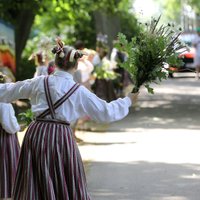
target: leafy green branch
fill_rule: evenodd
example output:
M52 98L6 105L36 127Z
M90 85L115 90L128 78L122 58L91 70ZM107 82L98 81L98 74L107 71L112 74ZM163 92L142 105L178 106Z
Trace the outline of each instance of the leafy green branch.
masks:
M149 93L153 93L153 88L150 87L150 83L156 83L160 82L168 77L168 72L164 68L165 63L171 64L178 65L182 62L177 55L177 51L186 51L186 45L180 42L179 37L181 33L181 29L175 30L174 25L169 23L166 25L159 25L160 17L156 19L152 17L149 23L140 24L140 32L137 36L132 38L130 42L127 40L126 36L122 33L118 33L118 42L116 47L122 51L127 52L128 58L125 62L121 64L130 74L132 78L134 83L134 87L132 92L138 92L141 86L144 85L147 89Z
M33 121L34 117L33 113L31 109L27 109L26 112L20 113L19 115L21 119L21 120L25 122L27 126Z

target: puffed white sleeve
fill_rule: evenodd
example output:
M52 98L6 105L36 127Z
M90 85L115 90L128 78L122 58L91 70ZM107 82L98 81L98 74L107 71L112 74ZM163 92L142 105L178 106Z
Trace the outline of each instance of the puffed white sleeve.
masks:
M4 103L0 103L0 122L2 126L2 127L7 133L14 134L20 130L20 127L17 120L15 116L15 113L13 108L11 104Z
M79 111L81 111L86 115L87 115L92 119L99 122L107 123L120 120L127 116L129 112L129 108L132 104L131 99L128 97L123 98L119 98L116 100L112 101L108 103L104 100L101 99L91 92L86 88L82 86L80 87L79 98L80 104Z
M48 71L46 66L38 66L37 68L36 66L36 71L34 75L34 79L35 78L39 76L46 75L44 76L48 75Z
M30 98L34 91L33 90L34 86L37 81L38 78L41 78L39 77L37 77L37 78L25 80L26 81L19 81L15 83L10 83L0 84L0 102L10 103L11 102L18 99L25 99Z

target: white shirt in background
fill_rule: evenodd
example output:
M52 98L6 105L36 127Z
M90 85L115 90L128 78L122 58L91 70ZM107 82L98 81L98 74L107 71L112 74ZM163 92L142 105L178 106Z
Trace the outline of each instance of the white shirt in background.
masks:
M15 116L15 113L13 108L11 104L5 103L0 103L0 123L2 127L7 133L14 134L20 130L20 127Z
M93 66L101 66L102 64L102 62L98 53L96 53L93 58L92 62Z
M82 83L87 82L90 78L92 72L94 68L94 67L91 62L85 59L86 60L80 59L78 62L78 70L80 70L81 74L81 81Z
M34 77L40 76L43 75L48 75L48 73L47 66L37 66L36 69L36 73L35 71Z

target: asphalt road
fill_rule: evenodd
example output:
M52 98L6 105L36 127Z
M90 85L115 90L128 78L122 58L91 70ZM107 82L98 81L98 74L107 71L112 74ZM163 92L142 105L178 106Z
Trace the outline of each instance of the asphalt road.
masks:
M155 95L148 95L145 89L141 90L136 109L132 109L129 115L121 121L113 123L106 127L106 132L78 132L78 136L82 138L85 142L78 144L83 158L86 162L86 174L90 193L93 200L200 200L200 80L196 80L192 77L188 78L175 77L177 78L165 80L161 85L154 85L155 89Z

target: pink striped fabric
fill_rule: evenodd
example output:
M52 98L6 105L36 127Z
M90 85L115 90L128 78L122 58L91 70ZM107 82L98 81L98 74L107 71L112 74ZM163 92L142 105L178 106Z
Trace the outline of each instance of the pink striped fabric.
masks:
M72 132L70 127L63 124L52 122L46 122L36 121L31 124L28 129L23 142L16 179L14 191L14 200L85 200L90 200L88 193L85 175L81 157L76 143L74 140Z
M17 136L16 134L9 134L0 126L0 198L11 198L12 191L13 189L14 181L17 169L17 167L20 151L20 147Z
M36 120L30 124L24 139L20 156L14 189L13 198L15 200L90 200L90 197L88 193L84 169L80 153L77 145L73 137L72 131L68 122L62 122L55 119L54 110L56 108L64 102L63 99L67 100L78 87L75 89L71 89L57 102L56 106L52 104L50 93L48 90L48 79L45 79L46 83L44 84L47 101L50 108L42 113ZM48 120L44 117L51 113L52 119Z

